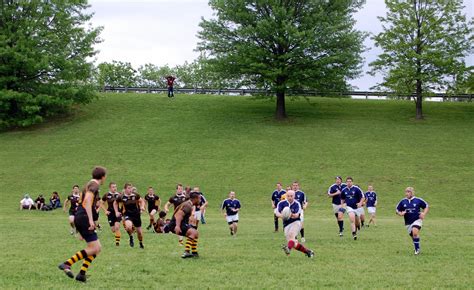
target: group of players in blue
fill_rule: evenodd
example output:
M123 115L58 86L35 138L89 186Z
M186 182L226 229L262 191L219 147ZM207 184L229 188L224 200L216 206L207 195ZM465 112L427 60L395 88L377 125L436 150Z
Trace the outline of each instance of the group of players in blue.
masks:
M277 183L276 188L271 197L272 205L274 212L275 233L279 230L279 218L283 218L283 224L284 232L287 243L281 247L288 256L293 248L304 253L309 257L314 257L314 252L303 245L305 241L303 224L304 218L304 211L307 207L308 203L305 193L299 189L299 182L293 182L291 187L284 190L281 183ZM357 241L357 233L364 225L365 213L364 206L367 207L368 212L371 216L369 221L367 227L373 222L376 226L375 216L377 203L377 195L372 186L368 186L368 191L364 193L359 186L353 184L353 177L346 177L346 183L342 183L342 177L337 176L335 183L330 186L327 192L328 197L332 198L333 211L338 223L339 231L339 236L342 237L344 230L344 214L348 215L351 226L352 238ZM399 216L403 216L408 233L412 239L416 255L420 254L420 239L419 235L422 225L424 219L429 210L429 205L422 199L415 196L415 191L411 186L405 189L405 198L400 201L396 208L396 212ZM286 207L289 207L290 211L289 217L284 217L283 212ZM299 241L296 237L300 235Z

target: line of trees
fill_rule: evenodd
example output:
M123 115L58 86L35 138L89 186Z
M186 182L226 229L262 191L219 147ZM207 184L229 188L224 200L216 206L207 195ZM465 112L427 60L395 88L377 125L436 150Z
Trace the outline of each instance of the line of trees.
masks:
M116 87L167 87L166 78L168 75L177 76L175 83L175 87L180 88L234 88L238 86L237 81L222 78L219 74L210 70L201 57L190 63L186 62L182 65L171 67L167 65L159 66L149 63L141 66L136 69L128 62L115 61L100 63L97 67L94 73L94 80L99 89L105 86Z
M66 112L75 105L92 101L99 86L138 86L165 87L164 77L168 75L178 76L176 87L227 88L263 88L276 92L276 119L286 119L285 96L289 89L314 89L321 92L345 91L351 89L349 81L360 76L363 61L364 41L369 35L355 28L354 13L363 7L365 0L210 0L209 4L216 14L213 18L201 21L197 49L202 55L195 61L174 67L146 64L134 70L130 63L115 61L94 66L91 60L97 52L92 47L101 41L99 34L103 28L87 25L93 16L84 12L88 7L87 0L67 1L33 1L5 0L0 3L0 128L30 125L41 122L44 118ZM462 0L385 0L388 11L386 15L379 18L384 28L382 32L371 37L384 52L371 65L371 74L382 74L383 80L376 88L403 95L416 94L416 118L423 119L422 104L423 98L436 91L470 93L474 91L473 67L466 66L465 58L474 51L474 20L464 17Z

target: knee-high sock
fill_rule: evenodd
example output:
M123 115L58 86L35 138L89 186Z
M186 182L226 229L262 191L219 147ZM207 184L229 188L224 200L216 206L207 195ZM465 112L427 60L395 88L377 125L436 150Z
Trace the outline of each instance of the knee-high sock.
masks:
M71 266L72 265L80 260L85 259L83 258L87 257L87 254L85 250L80 250L82 251L79 251L65 262L63 263L69 266Z

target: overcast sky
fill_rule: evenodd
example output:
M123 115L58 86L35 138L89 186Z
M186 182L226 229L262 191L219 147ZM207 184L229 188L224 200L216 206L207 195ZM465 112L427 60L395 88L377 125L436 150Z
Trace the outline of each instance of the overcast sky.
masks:
M198 53L194 51L198 43L197 33L199 29L198 25L202 17L209 19L212 15L212 11L208 5L208 0L144 0L138 1L90 0L91 7L89 10L95 14L91 22L95 26L104 26L101 37L104 41L95 47L100 51L96 57L97 63L115 60L129 62L136 68L147 63L151 63L160 66L167 64L171 66L182 64L186 61L191 62L197 57ZM381 26L376 16L384 16L386 12L383 0L366 0L365 7L355 15L357 22L357 29L376 34L381 31ZM382 79L365 74L358 79L354 80L350 83L362 90L367 90ZM369 50L364 53L365 60L364 71L368 70L368 63L375 60L380 51L374 45L372 40L366 39L365 44ZM466 6L465 13L468 17L474 17L474 0L463 0ZM471 55L467 61L470 65L474 65L474 55Z

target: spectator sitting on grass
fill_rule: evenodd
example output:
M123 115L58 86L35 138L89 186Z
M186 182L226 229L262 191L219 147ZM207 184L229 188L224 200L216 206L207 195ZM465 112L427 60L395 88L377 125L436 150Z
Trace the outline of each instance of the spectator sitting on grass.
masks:
M45 200L42 194L40 194L35 201L36 207L39 210L43 210L43 208L45 205Z
M26 193L24 196L24 197L20 202L20 210L26 209L29 210L36 209L34 205L34 202L32 198Z
M50 204L52 208L53 209L57 208L61 208L62 207L61 205L60 198L58 192L54 191L50 199Z

